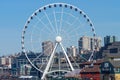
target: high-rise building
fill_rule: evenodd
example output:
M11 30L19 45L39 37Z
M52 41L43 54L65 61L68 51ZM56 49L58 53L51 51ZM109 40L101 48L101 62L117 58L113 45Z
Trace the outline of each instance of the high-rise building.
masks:
M1 57L0 60L0 64L2 65L6 65L6 57Z
M72 55L74 57L78 56L77 55L77 47L75 46L70 46L70 48L67 48L67 52L69 56L69 54Z
M78 46L79 44L79 49L90 50L91 50L90 41L90 37L84 36L80 38L79 42Z
M90 51L93 50L99 51L99 50L101 47L101 38L99 37L94 37L96 38L86 36L82 36L82 38L81 36L78 42L79 52L80 53L85 53Z
M0 57L0 65L5 65L9 67L10 69L11 65L11 57L3 56L5 57Z
M101 47L102 41L101 37L96 37L95 40L95 50L98 51L99 51Z
M43 55L47 55L46 56L51 54L54 48L54 46L53 42L49 41L44 41L46 42L42 42L42 52L45 54Z
M108 36L104 37L104 45L108 45L109 44L117 41L117 37L115 36Z

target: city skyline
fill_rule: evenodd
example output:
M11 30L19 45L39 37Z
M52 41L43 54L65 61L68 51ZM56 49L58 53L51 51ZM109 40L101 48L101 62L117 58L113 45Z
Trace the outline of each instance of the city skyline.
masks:
M102 1L87 1L75 0L77 1L71 0L72 1L64 0L48 0L50 1L45 0L37 1L38 0L32 1L25 0L27 1L11 0L13 1L2 0L0 4L1 11L0 20L0 38L1 36L0 43L0 55L2 55L13 54L21 51L21 36L22 30L24 26L25 23L30 15L37 9L47 4L59 2L62 2L74 5L81 9L82 10L89 16L92 21L94 25L97 36L104 37L107 35L114 35L118 37L119 39L120 32L119 34L120 24L119 22L120 20L118 15L120 14L119 7L120 9L119 3L120 1L116 0L117 1L108 1L110 0ZM103 42L103 39L102 40Z

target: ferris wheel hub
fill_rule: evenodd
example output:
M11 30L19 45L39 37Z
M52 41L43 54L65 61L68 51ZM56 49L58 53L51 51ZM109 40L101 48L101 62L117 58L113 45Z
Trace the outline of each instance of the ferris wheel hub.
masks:
M57 36L56 38L56 42L60 43L62 41L62 37L61 36Z

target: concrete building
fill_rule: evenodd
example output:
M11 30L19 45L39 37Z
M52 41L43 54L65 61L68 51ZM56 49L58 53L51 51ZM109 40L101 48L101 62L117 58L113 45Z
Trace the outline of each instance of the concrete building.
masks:
M6 65L6 57L1 57L0 60L0 64L2 65Z
M108 79L113 80L120 80L120 42L114 42L112 43L108 44L110 45L105 46L102 54L103 54L104 63L101 64L101 73L102 71L101 75L102 73L101 78L103 80L110 80Z
M49 41L44 41L46 42L42 42L42 51L44 54L45 55L50 55L52 52L54 48L54 46L53 42Z
M77 47L75 46L70 46L70 48L67 48L67 52L69 56L69 54L72 55L74 57L78 56L77 55Z
M95 40L95 50L98 51L99 51L101 47L102 41L101 37L96 37Z
M4 65L10 68L11 68L11 62L12 60L11 56L2 56L4 57L0 57L0 65Z
M91 50L90 41L90 37L84 36L80 38L78 42L79 50L83 49L86 50Z
M3 56L1 57L0 58L0 80L12 80L10 79L11 71L11 63L12 59L11 56Z
M94 37L96 38L86 36L82 36L82 38L81 36L78 42L79 53L84 54L82 53L86 53L93 50L99 51L99 50L101 47L101 38L99 37Z
M104 45L108 45L110 43L116 42L117 41L117 37L115 36L107 36L105 37L104 38Z

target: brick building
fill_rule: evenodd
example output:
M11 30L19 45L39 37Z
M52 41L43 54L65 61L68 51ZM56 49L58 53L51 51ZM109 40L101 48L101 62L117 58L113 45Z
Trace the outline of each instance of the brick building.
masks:
M101 80L100 75L101 77L100 72L100 64L104 61L102 60L98 60L94 62L86 62L80 65L84 67L83 68L80 72L80 73L82 80ZM93 64L93 65L92 66L92 64Z

